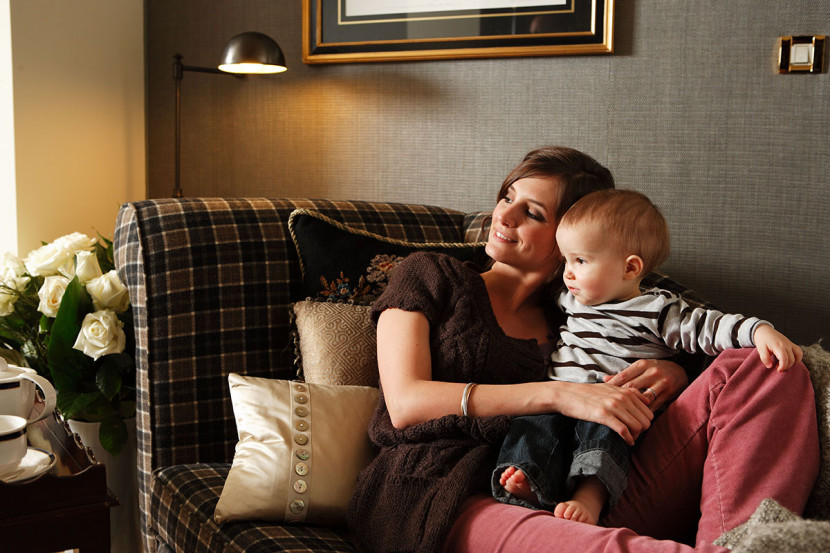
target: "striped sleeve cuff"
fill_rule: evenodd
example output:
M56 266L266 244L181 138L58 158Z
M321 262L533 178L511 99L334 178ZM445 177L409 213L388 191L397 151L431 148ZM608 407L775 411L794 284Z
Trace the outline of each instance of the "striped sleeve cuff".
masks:
M740 347L755 347L754 338L754 334L759 325L768 325L773 328L775 327L767 321L753 317L749 317L741 326L741 328L738 334L738 340ZM748 329L745 333L744 329Z

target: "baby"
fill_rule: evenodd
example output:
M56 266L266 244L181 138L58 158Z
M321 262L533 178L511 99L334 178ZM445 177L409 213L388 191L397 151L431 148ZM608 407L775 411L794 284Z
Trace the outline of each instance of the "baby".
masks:
M803 356L800 348L760 319L689 306L674 293L660 289L640 290L641 280L669 256L669 235L666 220L646 196L630 190L607 190L590 193L569 209L558 226L556 239L565 263L563 278L566 288L557 299L567 318L548 368L550 379L599 383L640 359L673 357L681 350L716 355L727 348L756 347L764 364L771 368L775 357L777 371L786 371ZM493 495L500 501L550 510L558 517L596 525L604 505L615 503L627 482L629 449L622 437L604 425L571 419L559 414L518 417L512 419L510 431L503 444L492 480ZM642 392L657 398L659 392L650 388Z

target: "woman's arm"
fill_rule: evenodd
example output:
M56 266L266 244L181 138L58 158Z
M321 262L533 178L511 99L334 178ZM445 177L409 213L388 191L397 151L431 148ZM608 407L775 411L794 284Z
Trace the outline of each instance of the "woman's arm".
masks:
M688 385L689 379L687 374L683 367L669 360L647 359L637 361L616 375L609 375L605 377L605 384L643 391L652 390L654 397L651 393L643 392L643 399L652 411L655 412L668 403L674 400Z
M397 428L403 428L429 420L452 414L461 415L461 398L466 383L437 382L432 379L428 319L421 313L388 308L379 317L377 330L378 360L381 383L392 423ZM581 384L553 381L505 385L478 385L471 393L468 404L468 413L474 416L509 415L522 415L558 412L572 417L604 424L612 428L631 444L641 432L648 428L653 415L637 390L599 384Z

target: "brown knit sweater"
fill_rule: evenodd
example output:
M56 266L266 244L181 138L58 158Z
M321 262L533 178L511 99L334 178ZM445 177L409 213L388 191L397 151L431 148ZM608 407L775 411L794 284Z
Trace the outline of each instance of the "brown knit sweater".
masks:
M508 429L508 418L504 416L471 418L451 415L399 430L393 428L385 403L382 399L370 424L370 437L380 449L378 456L360 476L347 516L358 551L382 553L417 552L424 553L440 551L460 505L474 490L489 490L489 475L502 440ZM500 384L543 380L545 374L544 359L535 340L520 340L506 336L496 321L483 280L473 267L441 254L417 253L410 256L396 269L386 290L372 307L375 320L384 309L393 308L423 312L429 321L433 380Z

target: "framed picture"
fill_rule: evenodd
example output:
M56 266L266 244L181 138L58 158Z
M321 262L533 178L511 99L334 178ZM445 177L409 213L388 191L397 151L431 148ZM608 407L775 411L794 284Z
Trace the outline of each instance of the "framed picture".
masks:
M303 61L307 64L534 56L611 53L613 49L613 16L614 0L303 0Z

